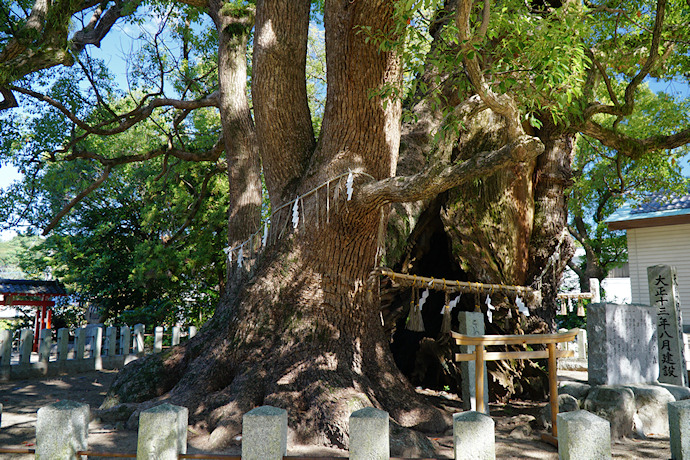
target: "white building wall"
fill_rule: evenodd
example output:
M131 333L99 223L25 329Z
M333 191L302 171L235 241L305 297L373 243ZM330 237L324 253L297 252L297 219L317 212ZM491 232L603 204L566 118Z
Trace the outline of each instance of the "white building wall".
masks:
M690 325L690 224L674 225L631 229L627 230L628 251L631 285L632 303L650 304L647 275L647 267L655 265L666 265L675 266L677 271L680 298L684 324Z

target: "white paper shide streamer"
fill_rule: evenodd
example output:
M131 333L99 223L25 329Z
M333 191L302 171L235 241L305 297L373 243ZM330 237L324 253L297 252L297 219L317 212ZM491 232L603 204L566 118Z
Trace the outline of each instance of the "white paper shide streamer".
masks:
M242 269L244 256L243 253L243 245L239 248L237 258L237 267Z
M233 261L233 253L231 248L229 247L225 248L223 250L226 254L228 258L228 262L230 265Z
M518 296L515 302L518 309L519 313L523 314L525 317L529 317L530 315L529 309L527 308L522 299Z
M496 309L495 308L492 304L490 295L487 294L487 296L485 300L485 302L487 306L487 316L489 323L492 323L492 319L493 314L492 311Z
M270 220L266 220L264 224L264 229L262 239L262 246L265 247L267 243L268 236L269 224Z
M300 216L299 215L299 200L296 199L293 206L292 211L292 217L293 229L296 229L299 223Z
M350 201L353 193L353 175L351 171L348 175L346 182L347 200L348 201Z
M423 306L427 299L429 295L429 290L427 289L425 289L422 294L419 301L419 310L421 311L423 308Z
M461 295L457 295L454 299L450 301L446 307L449 311L450 314L452 311L457 305L461 297ZM444 309L441 309L441 313L443 316L444 312Z

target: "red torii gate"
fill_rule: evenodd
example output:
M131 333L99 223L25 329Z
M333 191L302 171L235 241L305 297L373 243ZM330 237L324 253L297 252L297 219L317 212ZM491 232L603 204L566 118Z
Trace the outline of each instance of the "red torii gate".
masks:
M67 296L67 293L62 285L57 281L22 280L4 279L0 279L0 294L3 300L0 305L7 306L32 306L37 308L34 324L34 334L33 351L37 351L41 330L46 328L50 329L52 325L52 308L55 304L52 297Z

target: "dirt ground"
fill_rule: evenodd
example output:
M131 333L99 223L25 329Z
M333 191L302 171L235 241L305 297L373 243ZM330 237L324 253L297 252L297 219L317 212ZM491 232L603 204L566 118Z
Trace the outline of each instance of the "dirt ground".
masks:
M34 447L36 412L39 408L60 400L71 400L86 403L95 409L100 405L110 384L116 375L116 371L102 371L49 379L0 382L0 402L3 406L0 428L0 446L11 448ZM496 437L497 459L558 459L557 448L540 441L540 437L545 431L534 428L528 423L529 416L538 417L539 410L547 403L514 401L506 405L491 405L490 412L496 423ZM137 433L95 420L89 426L89 449L98 451L136 453ZM671 459L668 437L644 440L628 439L614 443L612 457L622 459ZM294 444L288 440L288 456L348 457L347 451ZM461 404L455 395L425 390L420 390L435 404L451 413L458 412ZM436 458L453 458L452 429L440 436L430 438L437 449ZM188 434L188 453L210 452L205 447L205 436L199 436L190 430ZM559 371L559 380L580 380L586 382L587 372ZM32 459L33 455L0 454L0 459L17 460ZM234 446L216 453L240 455L240 447Z

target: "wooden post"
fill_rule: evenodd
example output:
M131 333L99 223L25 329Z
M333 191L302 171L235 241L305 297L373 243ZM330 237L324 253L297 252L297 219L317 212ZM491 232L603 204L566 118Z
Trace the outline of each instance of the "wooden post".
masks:
M556 352L556 343L548 343L547 346L549 354L548 359L549 386L552 423L552 433L554 437L557 437L557 429L556 418L559 410L558 405L557 367Z
M488 413L487 409L484 404L484 345L480 344L475 346L475 388L477 412L484 413Z

